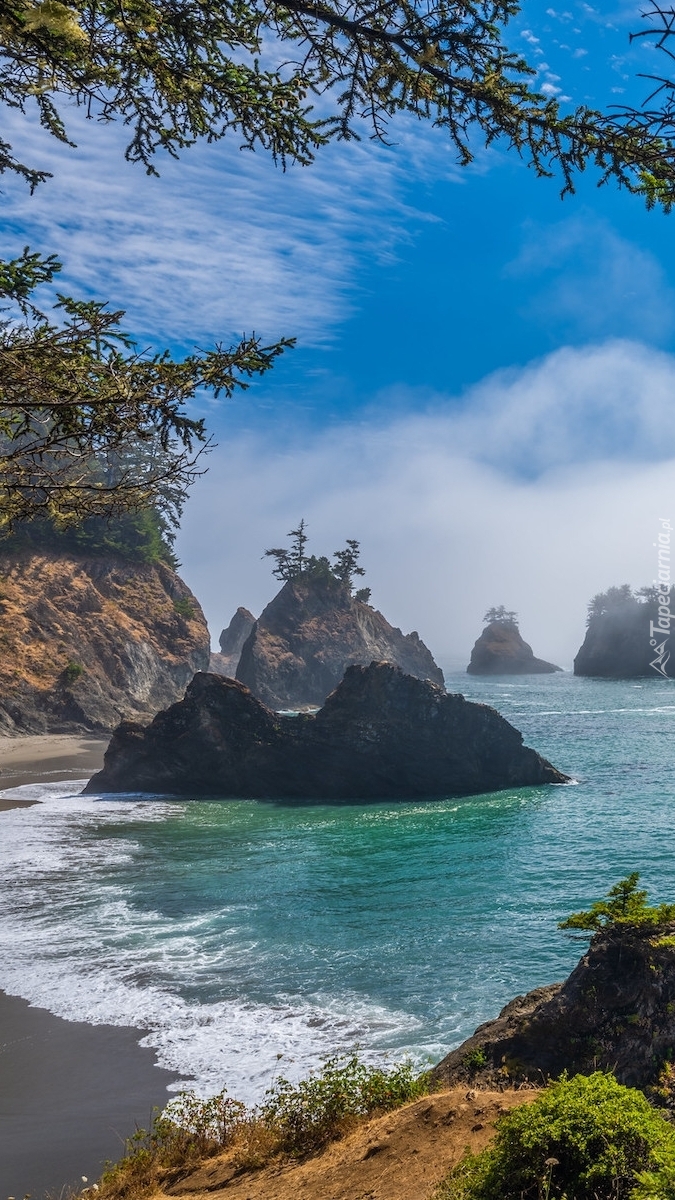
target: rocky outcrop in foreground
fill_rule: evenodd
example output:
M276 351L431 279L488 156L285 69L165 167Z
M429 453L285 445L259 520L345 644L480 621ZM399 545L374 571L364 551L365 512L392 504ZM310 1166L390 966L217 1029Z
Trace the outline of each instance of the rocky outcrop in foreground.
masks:
M563 1072L589 1074L595 1070L612 1071L621 1084L643 1088L655 1085L675 1046L675 939L609 929L596 933L586 954L565 982L537 989L510 1002L495 1020L486 1023L434 1068L435 1077L446 1086L468 1081L481 1086L528 1081L540 1083Z
M408 676L389 664L374 663L367 667L349 667L343 680L316 715L283 716L267 708L240 683L210 674L198 674L190 685L183 701L158 714L148 727L125 722L115 732L105 757L104 770L90 780L88 792L146 791L194 796L213 795L225 798L285 799L296 801L406 799L482 793L510 787L564 782L567 778L522 742L522 735L493 709L446 693L436 685Z
M255 618L249 610L240 606L236 611L228 627L222 631L219 639L220 653L211 653L209 669L212 673L234 678L244 644L251 632L255 623Z
M9 733L111 731L123 717L144 721L181 697L195 671L206 669L209 659L209 633L199 603L176 573L163 563L147 564L112 558L27 553L0 556L0 610L2 614L0 669L0 732Z
M242 650L236 677L270 708L278 710L320 706L340 681L349 665L366 665L373 661L389 661L408 674L444 687L443 673L416 632L406 635L389 623L381 613L351 595L350 588L329 577L300 577L285 584L259 617Z
M487 625L474 645L467 672L474 675L535 674L551 673L561 671L560 667L535 657L531 647L522 638L517 625L512 622L494 621Z

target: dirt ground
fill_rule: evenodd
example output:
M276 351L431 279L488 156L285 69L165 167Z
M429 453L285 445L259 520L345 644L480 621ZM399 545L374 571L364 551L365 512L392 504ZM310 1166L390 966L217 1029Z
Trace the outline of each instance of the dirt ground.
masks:
M182 1197L186 1200L362 1200L429 1200L441 1179L469 1148L473 1152L483 1149L494 1133L494 1124L499 1115L535 1098L536 1091L474 1092L456 1089L425 1097L387 1115L360 1124L353 1132L312 1158L296 1164L274 1165L236 1175L229 1154L217 1158L162 1194Z

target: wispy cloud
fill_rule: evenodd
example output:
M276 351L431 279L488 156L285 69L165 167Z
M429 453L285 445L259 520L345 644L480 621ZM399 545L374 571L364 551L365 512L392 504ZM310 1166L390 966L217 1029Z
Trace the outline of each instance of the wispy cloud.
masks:
M80 148L72 152L49 140L33 123L14 121L11 132L26 159L54 172L54 179L41 186L33 198L14 180L5 183L3 253L10 252L25 241L60 255L66 264L64 282L128 308L130 325L157 340L211 339L254 328L268 336L296 333L307 343L324 340L353 305L358 264L366 257L388 258L428 215L406 203L405 190L414 179L434 176L461 178L445 141L402 121L394 133L400 144L390 149L368 142L327 148L311 168L277 169L265 155L238 151L235 142L193 148L178 162L159 158L160 181L123 162L124 129L99 127L75 113L68 123Z
M675 446L675 359L633 343L615 342L584 350L565 349L523 369L489 377L458 402L439 400L426 414L350 424L281 448L271 437L253 435L222 443L189 505L179 545L185 576L205 605L215 638L239 603L259 612L276 587L260 555L305 515L316 552L332 552L348 537L360 538L375 603L404 630L416 628L439 656L465 662L487 606L503 603L521 613L523 632L539 654L568 667L583 637L587 599L613 583L652 581L654 528L658 516L669 516Z

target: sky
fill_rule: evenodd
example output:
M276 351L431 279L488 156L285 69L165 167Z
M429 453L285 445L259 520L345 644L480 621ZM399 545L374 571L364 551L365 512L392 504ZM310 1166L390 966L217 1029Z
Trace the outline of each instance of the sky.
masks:
M443 666L465 666L486 609L500 603L519 612L522 632L538 654L569 668L584 635L587 601L613 584L644 585L654 578L659 518L675 517L675 221L587 172L573 196L560 199L560 179L541 179L502 147L479 148L471 168L458 168L443 132L407 118L392 123L388 147L365 139L321 151L314 166L281 171L263 155L239 151L235 142L193 147L178 162L162 159L159 180L124 162L125 129L87 122L74 111L67 116L77 151L52 143L34 122L10 113L10 135L25 159L55 173L31 198L19 181L4 180L2 254L12 255L24 245L61 255L63 290L104 298L127 310L126 324L144 345L184 352L255 331L267 339L296 335L298 342L268 376L232 402L201 401L216 446L188 504L177 545L183 575L205 608L214 640L240 603L258 614L277 588L262 553L305 517L314 553L332 553L350 536L359 539L374 604L406 632L416 628ZM567 103L608 106L647 94L647 83L635 77L661 66L646 40L630 46L627 34L642 24L638 5L620 2L556 8L530 3L510 27L509 39L538 66L537 87Z

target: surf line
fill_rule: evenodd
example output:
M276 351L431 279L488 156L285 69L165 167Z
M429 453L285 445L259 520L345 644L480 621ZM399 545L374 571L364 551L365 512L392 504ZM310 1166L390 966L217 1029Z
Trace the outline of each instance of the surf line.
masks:
M650 646L655 650L655 657L648 665L664 678L670 678L666 670L671 651L666 648L670 635L670 624L673 618L670 608L671 579L670 566L672 525L669 518L659 518L660 529L657 542L653 544L657 551L658 578L653 581L656 586L655 598L658 604L658 618L656 622L650 619Z

